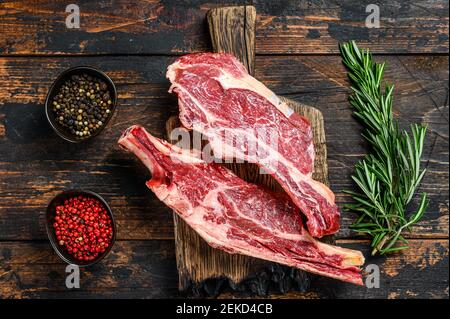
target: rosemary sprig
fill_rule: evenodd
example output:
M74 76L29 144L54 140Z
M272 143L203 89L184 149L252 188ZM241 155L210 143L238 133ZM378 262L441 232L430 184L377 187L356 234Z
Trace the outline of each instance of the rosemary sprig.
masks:
M422 217L428 205L427 195L423 192L418 209L407 216L406 207L413 197L414 193L425 173L420 167L420 162L426 130L426 126L411 124L411 133L399 128L398 123L393 117L392 108L393 100L392 96L394 85L385 84L382 90L382 80L385 67L385 63L379 64L374 62L369 50L359 50L354 41L340 45L340 50L343 61L348 70L353 92L348 99L354 110L354 114L364 126L363 136L371 147L371 152L355 165L355 173L352 177L359 188L359 192L347 191L356 203L346 205L344 209L356 212L360 215L351 227L356 232L368 234L371 238L372 255L390 253L408 248L406 239L401 235L404 230L411 230L411 226L418 222Z

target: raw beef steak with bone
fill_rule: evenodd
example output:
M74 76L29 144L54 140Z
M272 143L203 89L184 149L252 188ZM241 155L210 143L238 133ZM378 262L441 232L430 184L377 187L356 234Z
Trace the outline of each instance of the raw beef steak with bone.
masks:
M260 82L248 74L244 66L231 55L223 53L201 53L182 56L168 67L167 76L172 84L170 91L177 92L180 112L180 120L184 127L200 132L207 137L215 156L227 159L236 158L255 163L273 176L290 196L294 202L307 217L308 230L316 238L339 231L339 211L334 199L334 195L328 187L312 178L314 159L314 150L310 123L303 117L294 112L271 91Z
M215 163L207 163L202 160L199 152L182 149L154 137L139 126L132 126L124 132L118 143L136 155L151 171L152 177L146 184L157 197L176 212L204 239L212 246L231 253L243 254L283 264L326 276L357 284L363 284L359 267L365 260L360 252L322 243L314 239L303 227L298 209L285 193L273 193L256 185L245 182L229 170Z

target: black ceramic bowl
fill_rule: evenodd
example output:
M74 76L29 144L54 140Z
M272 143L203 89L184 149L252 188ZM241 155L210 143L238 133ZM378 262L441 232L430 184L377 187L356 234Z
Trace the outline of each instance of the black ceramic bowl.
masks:
M97 135L104 129L112 117L116 109L117 97L117 90L112 80L102 71L86 66L79 66L64 71L59 75L50 88L47 95L45 103L45 108L46 116L51 126L58 135L64 139L70 142L76 143L88 140ZM67 80L74 75L80 75L83 74L87 74L104 81L107 85L112 101L110 114L103 125L94 133L87 137L78 137L68 131L58 123L52 110L51 104L55 95L57 94L60 88L64 83Z
M52 199L47 208L46 215L46 226L47 234L52 246L61 259L70 264L74 264L83 267L90 266L97 263L105 257L110 251L115 242L116 236L116 227L114 218L111 209L105 200L99 195L91 191L75 190L68 190L57 195ZM112 222L113 235L109 247L95 259L91 261L80 261L76 259L67 252L64 247L60 246L58 243L53 225L56 214L56 206L61 205L64 200L80 195L95 198L103 204L111 218Z

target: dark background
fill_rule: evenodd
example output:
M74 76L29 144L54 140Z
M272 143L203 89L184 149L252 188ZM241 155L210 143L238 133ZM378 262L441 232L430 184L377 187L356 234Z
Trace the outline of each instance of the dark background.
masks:
M133 124L142 124L153 134L163 137L165 121L177 112L176 97L167 92L169 84L165 77L166 66L181 54L212 50L204 14L212 7L235 4L253 4L257 10L256 59L255 76L278 94L314 106L324 113L327 138L329 178L340 207L350 199L341 190L353 187L350 177L355 163L366 151L360 132L361 128L352 117L348 102L349 84L338 53L338 42L356 40L360 46L370 48L378 61L387 60L386 80L395 84L395 115L405 127L410 122L428 123L428 128L422 165L429 169L419 190L430 194L431 203L423 219L408 236L411 249L387 258L370 258L367 251L368 241L348 231L348 226L355 216L343 212L342 231L337 235L339 245L364 250L368 263L377 263L382 270L381 289L368 289L325 279L312 283L312 292L270 296L299 298L448 298L448 210L449 202L448 179L448 44L448 1L379 1L382 25L378 30L365 28L366 5L373 1L151 1L78 1L81 13L81 29L67 29L65 25L65 7L71 2L57 1L0 1L0 298L134 297L138 298L177 297L177 275L174 251L172 213L143 185L149 175L137 161L117 147L116 141L123 130ZM46 237L43 213L49 200L60 191L70 188L90 189L103 195L111 205L118 223L118 239L110 255L101 263L82 272L81 290L65 289L65 266L54 253ZM43 104L47 90L60 71L79 65L89 65L105 71L117 85L119 96L117 113L102 134L91 141L77 145L68 144L53 133L45 119Z

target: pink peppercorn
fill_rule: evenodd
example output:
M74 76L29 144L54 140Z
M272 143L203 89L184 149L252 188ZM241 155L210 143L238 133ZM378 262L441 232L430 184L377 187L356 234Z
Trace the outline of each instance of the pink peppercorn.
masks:
M82 196L66 199L62 205L56 207L56 215L53 226L59 245L64 246L68 253L78 260L83 261L89 261L93 260L109 246L113 237L112 220L103 204L95 198Z

